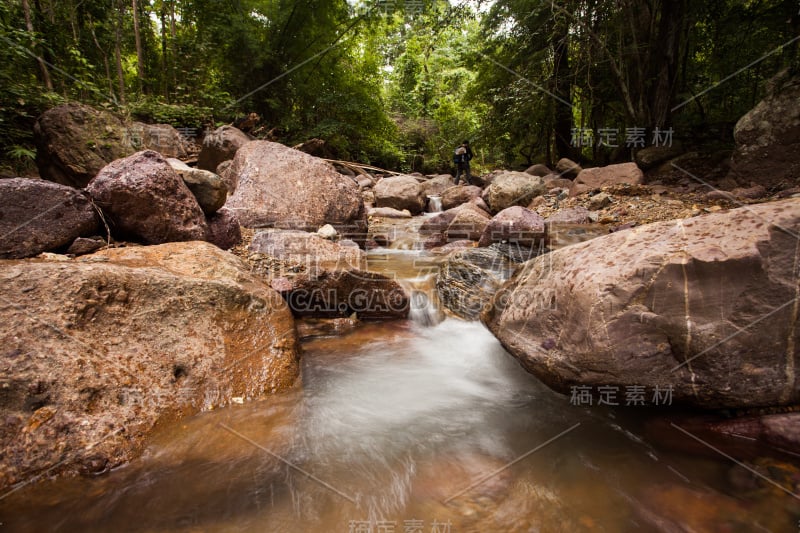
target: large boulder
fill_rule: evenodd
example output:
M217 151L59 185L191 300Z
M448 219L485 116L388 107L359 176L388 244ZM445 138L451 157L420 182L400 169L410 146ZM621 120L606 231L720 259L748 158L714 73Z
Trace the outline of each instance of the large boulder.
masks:
M621 185L625 184L630 185L641 185L644 181L644 174L635 162L626 163L610 165L603 167L596 167L582 170L575 180L570 192L570 196L576 196L584 192L606 186Z
M82 189L106 164L135 152L127 127L121 119L109 112L98 110L82 104L71 103L57 106L43 113L37 120L34 126L34 138L37 150L36 163L40 174L43 179Z
M234 192L229 196L226 207L236 212L242 225L246 227L273 226L290 229L316 229L325 224L341 225L355 223L364 217L363 203L357 184L351 179L335 171L332 165L320 159L277 143L266 141L251 141L237 151L230 173L236 174L238 183Z
M484 247L499 242L505 242L514 243L529 248L544 245L546 240L546 227L544 218L534 211L518 206L513 206L502 211L492 218L485 228L479 240L479 246Z
M443 174L439 175L436 175L425 181L420 184L420 188L424 197L431 196L441 196L444 191L454 186L454 178L448 174Z
M143 151L108 164L89 184L87 190L106 217L116 238L139 241L149 245L175 241L204 240L207 227L204 214L197 201L184 182L161 155L153 151Z
M532 175L522 172L513 172L509 171L498 174L484 192L483 198L494 214L512 206L527 206L534 197L544 194L547 190L541 177Z
M186 145L182 136L175 128L168 124L146 124L139 122L135 122L128 127L128 134L135 150L152 150L158 152L168 158L176 158L185 159L187 156Z
M788 78L784 75L773 81L766 97L738 121L734 130L736 149L732 157L729 176L742 185L748 185L752 182L768 187L780 184L790 186L800 184L800 76Z
M250 142L252 138L240 130L230 125L225 125L211 132L207 133L203 139L201 152L198 156L198 160L197 164L198 168L218 173L217 167L225 161L233 159L239 148ZM236 185L235 182L231 190L235 189Z
M469 185L465 186L456 186L446 189L442 194L442 208L446 210L454 208L471 201L480 196L482 192L481 188L473 185Z
M414 215L422 212L425 209L426 199L421 186L415 177L406 175L386 178L379 180L374 187L375 203L375 207L390 207L401 211L406 209Z
M796 404L800 399L797 361L800 354L797 338L797 233L800 229L800 199L792 199L682 220L657 223L622 231L563 248L527 263L495 298L494 305L483 318L492 331L524 367L559 392L569 393L572 386L643 386L648 391L672 389L674 401L705 408L731 408Z
M154 427L165 421L287 389L296 381L299 370L294 321L282 297L254 278L239 259L207 243L195 242L110 249L73 260L0 261L0 323L0 358L3 367L1 404L3 416L0 444L4 454L0 466L0 491L42 473L53 475L64 472L101 473L135 457Z
M69 246L76 238L93 235L97 232L99 219L87 195L71 187L41 180L14 178L0 180L0 259L8 259L30 257L46 251L54 251Z
M457 316L466 320L478 320L481 314L490 304L493 296L511 275L516 265L502 249L496 246L487 248L474 248L458 251L449 256L439 270L436 280L436 287L439 299L443 306Z
M207 215L211 215L218 211L225 203L227 199L227 187L221 177L209 171L190 167L181 161L173 158L167 160L169 164L182 179L194 196L203 211Z

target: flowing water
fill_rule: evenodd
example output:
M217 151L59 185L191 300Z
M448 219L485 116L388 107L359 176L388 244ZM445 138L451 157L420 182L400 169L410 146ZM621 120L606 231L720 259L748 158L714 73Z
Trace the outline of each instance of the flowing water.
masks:
M365 324L345 336L312 338L303 344L302 388L259 401L205 413L159 429L141 458L104 476L40 482L0 500L0 529L11 531L221 531L309 532L678 531L797 531L798 501L714 453L680 452L678 431L652 428L661 413L645 408L614 409L573 405L570 398L554 393L523 370L482 325L444 317L431 290L436 260L419 251L381 250L370 254L371 269L395 274L425 299L416 299L413 320Z

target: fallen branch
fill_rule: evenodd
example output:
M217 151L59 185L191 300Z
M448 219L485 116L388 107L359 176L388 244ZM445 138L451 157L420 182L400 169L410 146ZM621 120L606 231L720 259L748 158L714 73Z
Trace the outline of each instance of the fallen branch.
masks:
M370 170L377 171L383 173L398 175L402 175L404 173L383 169L381 168L363 164L345 161L338 160L328 159L323 158L325 161L343 166L363 175L369 174L365 170Z

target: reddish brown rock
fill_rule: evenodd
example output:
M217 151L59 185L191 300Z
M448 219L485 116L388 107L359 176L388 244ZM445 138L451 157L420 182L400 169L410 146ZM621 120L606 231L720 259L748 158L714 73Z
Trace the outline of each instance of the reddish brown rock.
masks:
M178 241L204 240L207 228L204 214L190 190L161 155L153 151L143 151L107 165L87 186L87 190L107 218L113 235L120 240L132 240L150 244Z
M688 219L644 225L563 248L529 262L504 289L504 297L495 296L495 305L483 318L505 347L531 372L558 391L569 393L571 385L645 386L648 390L672 388L675 402L706 408L733 408L797 404L800 399L800 345L796 343L797 237L800 227L800 199L790 199Z
M589 210L581 206L576 206L578 207L567 208L560 210L546 219L546 224L584 224L589 222Z
M152 429L159 423L232 403L234 398L256 398L291 387L299 373L294 321L284 301L277 293L249 275L247 266L234 256L206 243L195 242L110 249L70 261L0 261L0 322L0 363L3 369L3 407L5 422L16 420L13 431L0 431L3 459L0 463L0 489L45 472L49 475L77 472L97 473L135 458Z
M320 159L277 143L266 141L252 141L238 150L230 172L237 176L237 184L234 192L229 196L226 207L236 212L241 224L246 227L272 226L289 229L315 230L325 224L332 224L339 230L339 226L353 223L364 218L363 203L357 185L353 180L335 171L332 165Z
M0 259L7 259L31 257L46 251L54 251L69 246L77 237L94 235L98 229L98 217L87 195L71 187L41 180L18 178L0 180Z
M207 225L205 240L224 250L228 250L241 242L242 238L241 228L238 219L234 213L226 208L222 208L206 219Z
M366 320L396 319L408 317L410 299L404 289L395 281L381 274L353 269L351 270L323 270L316 273L302 274L294 278L292 290L285 296L290 309L298 317L339 318L349 317L355 313L359 319Z
M205 135L203 139L201 152L198 157L197 167L201 169L216 172L219 165L225 161L233 159L238 149L253 140L249 136L240 130L230 125L225 125ZM234 185L231 190L235 189L235 183Z
M125 124L121 119L107 111L101 111L82 104L69 103L57 106L45 112L38 118L34 127L34 137L37 149L36 161L40 174L43 179L78 188L85 187L106 164L136 152Z
M545 221L538 213L519 206L513 206L498 213L486 226L480 238L478 245L482 247L498 242L507 242L530 248L536 247L545 242L546 238L546 228Z
M636 163L628 163L618 164L592 168L582 170L575 180L569 195L576 196L586 190L582 187L576 186L584 186L590 189L596 189L601 187L625 184L632 185L639 185L643 184L644 178L643 174Z

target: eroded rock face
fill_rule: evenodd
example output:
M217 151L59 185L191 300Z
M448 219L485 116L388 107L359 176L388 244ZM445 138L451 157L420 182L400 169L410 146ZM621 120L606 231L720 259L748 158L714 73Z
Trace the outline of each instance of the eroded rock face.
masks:
M248 135L233 126L225 125L206 135L203 139L201 152L198 156L198 160L197 164L198 168L217 173L221 173L216 169L221 163L233 159L238 149L252 140ZM230 189L235 189L236 183Z
M9 259L31 257L47 251L53 251L69 246L76 238L94 235L98 228L98 217L87 196L83 193L71 187L41 180L14 178L0 180L0 259Z
M541 177L521 172L505 172L496 176L484 192L483 197L493 213L497 213L509 207L516 206L528 206L534 197L544 194L547 190Z
M749 185L753 182L768 187L775 186L782 183L789 186L800 183L800 111L800 75L793 78L781 78L773 80L771 90L767 96L737 122L734 132L737 147L732 157L729 176L742 185Z
M246 227L273 226L288 229L315 230L325 224L332 224L342 233L339 226L355 223L364 217L363 203L357 184L351 179L339 173L328 163L320 159L277 143L266 141L251 141L238 150L232 167L227 173L237 175L235 191L229 196L226 207L236 212L241 224Z
M108 164L89 184L86 189L108 219L112 234L120 240L128 239L147 244L156 244L178 241L204 240L207 228L204 214L196 199L184 182L161 155L153 151L144 151Z
M206 219L207 225L205 240L224 250L228 250L238 244L242 241L242 234L238 219L234 213L224 207Z
M82 189L104 166L113 161L128 156L136 151L126 126L121 119L107 111L101 111L85 105L71 103L57 106L45 112L38 118L34 127L34 137L37 149L36 164L43 179Z
M397 177L384 178L377 182L373 189L375 197L375 207L390 207L401 211L408 210L412 215L421 213L425 209L426 198L422 187L415 177L411 176L395 176Z
M557 391L568 393L572 385L636 385L674 389L674 401L705 408L787 405L800 401L796 305L798 232L800 228L800 199L792 199L684 220L657 223L626 230L558 250L527 263L495 298L495 304L482 319L523 366Z
M98 473L134 458L156 423L231 403L233 397L252 398L283 390L293 385L299 372L293 316L280 296L250 275L238 258L204 242L110 249L69 261L0 261L0 332L4 415L0 443L4 452L0 467L0 487L4 488L56 466L50 473L73 472Z

